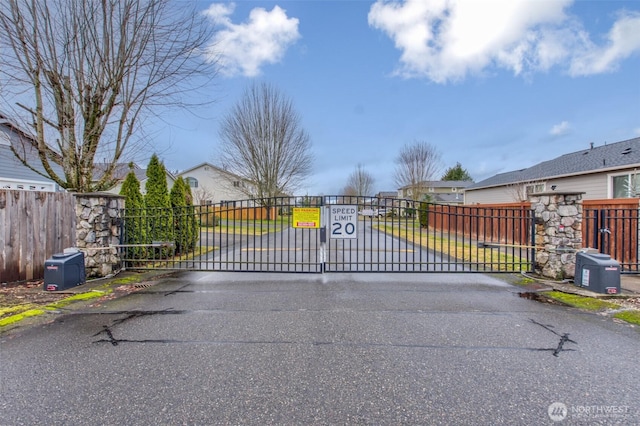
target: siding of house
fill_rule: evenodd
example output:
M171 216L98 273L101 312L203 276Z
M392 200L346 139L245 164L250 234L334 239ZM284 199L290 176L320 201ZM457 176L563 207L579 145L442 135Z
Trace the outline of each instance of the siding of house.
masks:
M243 200L249 197L238 188L234 187L234 182L241 182L240 178L236 178L212 165L206 163L177 174L186 180L189 178L195 178L198 182L198 188L191 187L196 203L197 203L203 198L212 204L216 204L225 201Z
M464 196L464 203L468 205L478 204L501 203L513 203L519 201L512 188L506 187L497 187L495 188L485 188L481 190L465 191Z
M566 192L580 192L584 193L583 200L597 200L611 198L612 185L611 180L611 176L622 174L626 172L635 172L634 168L612 170L595 173L544 180L539 182L545 184L545 190L549 191L554 184L556 186L556 190ZM507 186L500 186L500 187L473 189L465 191L465 204L480 204L493 203L516 202L516 194L514 188Z
M106 192L109 193L119 195L123 184L125 180L121 180L120 182ZM145 187L147 179L145 178L140 181L140 186L141 194L144 195L146 194L146 189ZM167 175L166 182L167 180L167 187L170 192L175 181L173 178Z
M20 143L20 137L15 129L6 123L0 122L0 189L27 190L53 192L61 190L55 182L39 174L23 165L15 155L11 149L11 143L18 147ZM38 169L44 172L44 168L40 165L39 160L34 151L33 156L34 160L31 164L35 165ZM62 175L62 171L57 165L51 165L57 173Z

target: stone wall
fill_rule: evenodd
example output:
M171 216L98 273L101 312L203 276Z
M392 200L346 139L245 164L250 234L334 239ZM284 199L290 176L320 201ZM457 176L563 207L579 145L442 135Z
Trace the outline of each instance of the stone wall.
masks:
M582 234L583 209L582 200L583 193L566 193L554 191L529 195L529 199L536 218L536 233L535 237L536 253L536 262L535 269L544 276L556 280L560 280L574 277L575 271L576 252L582 248L583 239Z
M121 261L118 248L111 246L120 244L120 212L124 205L124 197L106 193L95 193L91 194L76 194L76 247L85 253L85 266L87 278L108 276L121 269Z

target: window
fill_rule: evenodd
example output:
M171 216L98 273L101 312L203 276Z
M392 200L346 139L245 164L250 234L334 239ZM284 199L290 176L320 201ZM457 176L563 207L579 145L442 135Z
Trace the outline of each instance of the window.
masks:
M640 174L634 173L629 173L622 175L612 176L613 198L631 198L640 197Z
M545 189L545 184L543 183L539 183L541 184L536 184L526 185L526 194L529 195L535 193L543 192Z
M192 188L198 188L198 181L196 178L190 177L188 177L185 179L187 184Z

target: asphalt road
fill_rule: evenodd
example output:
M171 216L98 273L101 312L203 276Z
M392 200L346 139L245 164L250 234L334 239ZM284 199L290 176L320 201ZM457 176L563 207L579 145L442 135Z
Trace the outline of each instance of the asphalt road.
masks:
M369 219L359 219L357 223L356 239L335 239L328 235L325 244L321 244L320 229L313 228L308 229L288 227L276 232L252 235L207 232L200 235L199 244L204 247L216 247L216 249L193 259L189 259L178 262L185 268L207 270L230 271L308 272L318 273L322 271L323 267L332 272L417 272L470 271L469 266L441 254L383 232L375 227L393 223ZM400 225L395 222L395 230Z
M114 425L307 424L492 424L640 424L640 332L597 315L520 298L516 288L488 276L475 274L296 274L183 272L160 281L154 286L95 308L52 315L56 321L0 336L0 425Z

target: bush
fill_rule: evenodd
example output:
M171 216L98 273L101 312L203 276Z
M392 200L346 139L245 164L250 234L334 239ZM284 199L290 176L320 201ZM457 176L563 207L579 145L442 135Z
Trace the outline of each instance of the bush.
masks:
M146 171L147 179L145 187L146 191L146 195L144 199L147 217L147 243L153 243L154 241L165 242L174 242L174 222L172 208L167 185L166 176L166 170L163 164L159 160L155 153L151 159ZM153 249L154 258L165 258L173 255L173 250L167 247Z
M429 204L430 203L424 202L420 202L419 205L419 213L418 211L420 227L424 228L428 228Z
M125 216L123 244L138 244L143 243L146 239L144 201L140 189L140 183L132 170L127 175L121 189L120 194L125 197ZM124 256L128 259L141 259L145 257L146 251L144 247L126 247Z
M189 187L182 177L176 180L170 194L171 201L173 212L175 239L175 245L177 253L182 254L192 251L195 247L198 237L198 232L197 219L195 213L195 209L192 204L192 195Z
M220 218L215 212L213 207L207 206L205 213L200 214L201 226L211 227L220 226Z

